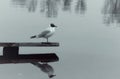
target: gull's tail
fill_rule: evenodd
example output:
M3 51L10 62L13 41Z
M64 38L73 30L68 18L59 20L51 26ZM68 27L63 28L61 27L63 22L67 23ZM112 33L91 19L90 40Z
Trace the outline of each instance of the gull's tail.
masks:
M35 35L33 36L29 37L32 39L38 37Z

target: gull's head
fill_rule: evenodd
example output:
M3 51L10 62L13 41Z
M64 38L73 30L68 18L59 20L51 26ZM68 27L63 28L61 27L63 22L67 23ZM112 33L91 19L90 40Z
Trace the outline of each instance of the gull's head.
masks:
M52 23L49 25L52 27L58 27Z

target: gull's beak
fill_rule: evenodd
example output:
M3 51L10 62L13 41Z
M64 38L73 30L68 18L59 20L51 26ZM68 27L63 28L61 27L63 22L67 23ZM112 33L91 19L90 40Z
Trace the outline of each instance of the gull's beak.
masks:
M54 26L57 28L59 26Z

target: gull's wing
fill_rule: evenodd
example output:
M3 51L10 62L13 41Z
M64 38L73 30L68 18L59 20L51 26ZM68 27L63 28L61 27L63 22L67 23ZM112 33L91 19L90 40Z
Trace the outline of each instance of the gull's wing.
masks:
M40 35L39 33L38 37L45 37L47 34L51 32L50 30L47 30L43 31Z

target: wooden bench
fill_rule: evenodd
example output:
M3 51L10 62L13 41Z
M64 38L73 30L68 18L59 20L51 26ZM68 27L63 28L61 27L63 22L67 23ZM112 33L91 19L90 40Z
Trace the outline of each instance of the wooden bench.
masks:
M17 42L19 43L15 42L0 42L0 47L3 47L3 54L4 55L0 56L0 64L15 63L23 63L38 62L54 62L59 60L58 56L54 53L50 53L38 54L19 54L19 47L58 47L59 45L59 43L53 42L45 43L47 42Z

